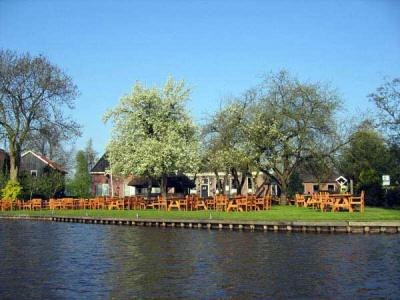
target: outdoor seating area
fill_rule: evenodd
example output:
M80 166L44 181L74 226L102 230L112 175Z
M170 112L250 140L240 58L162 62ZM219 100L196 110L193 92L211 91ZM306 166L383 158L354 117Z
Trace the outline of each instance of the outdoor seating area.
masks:
M325 212L329 211L333 212L344 211L355 212L353 211L365 212L365 200L364 202L365 193L366 192L362 191L360 196L355 196L349 193L337 194L331 194L327 192L323 192L310 194L295 194L295 205L298 207L307 207Z
M97 210L101 209L116 210L143 210L148 209L170 211L174 210L181 211L213 210L231 212L236 211L240 212L268 210L272 207L272 197L268 195L260 197L256 197L256 195L249 194L247 195L242 195L229 198L225 195L218 195L208 198L201 198L196 195L188 195L184 197L174 198L165 198L161 196L149 198L150 200L143 196L137 196L120 198L104 197L99 197L88 199L65 198L44 200L40 199L35 199L24 201L19 199L13 203L6 200L0 200L0 207L2 211L11 210L63 210L86 209Z

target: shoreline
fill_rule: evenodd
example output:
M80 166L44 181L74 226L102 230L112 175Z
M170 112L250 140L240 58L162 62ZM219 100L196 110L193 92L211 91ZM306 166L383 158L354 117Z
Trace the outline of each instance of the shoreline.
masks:
M119 218L71 216L55 216L1 215L0 219L27 220L57 222L92 224L134 226L150 227L173 228L202 229L217 230L262 231L285 232L322 233L357 233L361 234L374 233L392 233L390 234L400 233L400 221L274 221L224 220L202 219L195 220L185 219L161 219L139 218Z

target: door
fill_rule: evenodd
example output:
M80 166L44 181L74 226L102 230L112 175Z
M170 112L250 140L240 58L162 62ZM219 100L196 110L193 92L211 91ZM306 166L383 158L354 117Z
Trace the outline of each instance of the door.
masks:
M208 184L203 184L205 185L201 185L201 198L207 198L208 196Z

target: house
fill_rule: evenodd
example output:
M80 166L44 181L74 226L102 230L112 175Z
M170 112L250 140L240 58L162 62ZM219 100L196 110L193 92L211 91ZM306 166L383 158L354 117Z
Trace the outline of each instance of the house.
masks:
M21 157L20 169L20 173L24 172L32 176L40 176L51 171L55 171L60 173L63 175L67 174L63 167L55 162L46 157L36 153L32 151L28 151L23 153Z
M92 177L92 191L95 196L114 196L118 197L138 195L146 195L149 183L145 178L134 176L122 177L109 172L110 166L109 162L104 154L92 169L90 173ZM219 171L218 176L213 172L201 172L203 173L168 176L167 185L168 194L172 194L178 196L189 194L196 194L203 198L212 197L218 193L217 186L222 187L225 179L225 192L232 195L237 194L237 188L231 175L225 176L225 173ZM243 194L252 193L256 193L256 185L258 188L258 192L263 194L268 193L272 195L277 195L277 185L269 182L263 174L255 174L246 177L241 192ZM158 181L151 181L152 189L150 194L160 194L160 186Z
M338 174L334 173L328 175L323 178L318 179L317 177L310 174L304 174L301 176L302 178L304 189L304 194L311 194L321 192L339 193L340 191L340 186L336 180L339 176Z
M110 165L105 153L98 161L92 169L90 173L92 178L92 194L98 196L112 196L119 197L139 195L147 195L147 191L149 183L145 178L134 176L123 177L110 172ZM167 181L168 193L171 194L177 194L184 195L190 188L194 187L194 183L187 177L183 175L179 176L170 176ZM152 187L151 194L160 194L160 187L159 182L155 181L151 182Z

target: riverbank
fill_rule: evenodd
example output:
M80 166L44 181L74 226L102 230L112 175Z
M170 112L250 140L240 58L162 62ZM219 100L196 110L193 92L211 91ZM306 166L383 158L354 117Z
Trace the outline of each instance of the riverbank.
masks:
M201 211L186 212L176 211L171 212L150 210L138 211L81 210L47 211L9 211L0 213L0 218L24 220L34 220L93 224L162 227L210 229L247 230L300 232L335 233L400 233L400 211L375 208L367 208L365 213L322 213L308 209L292 207L274 207L269 211L235 213L231 212Z
M0 216L59 216L82 217L105 218L126 218L133 219L137 218L150 219L198 220L210 219L214 220L251 221L400 221L400 209L388 209L367 207L364 213L354 212L355 213L343 212L322 212L307 208L299 208L292 206L273 206L271 210L265 211L239 212L205 211L173 211L151 210L57 210L53 211L47 210L30 211L26 210L22 211L6 211L0 212Z

